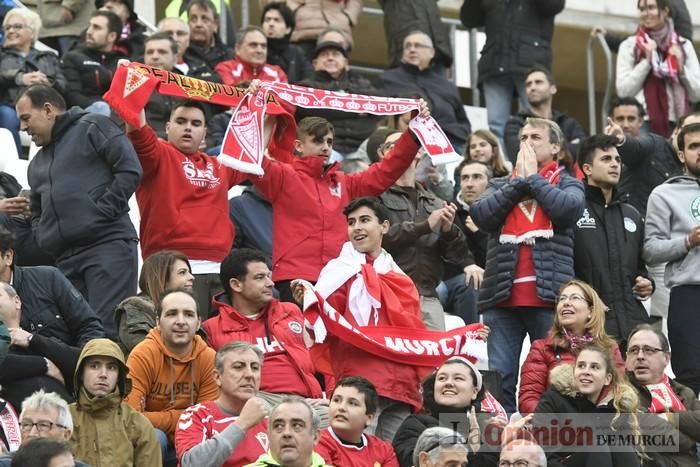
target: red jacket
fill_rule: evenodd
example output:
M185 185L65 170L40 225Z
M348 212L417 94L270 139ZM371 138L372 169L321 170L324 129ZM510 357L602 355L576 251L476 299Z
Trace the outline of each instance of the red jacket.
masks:
M274 299L264 311L271 335L283 346L290 358L297 366L289 371L296 371L304 382L308 391L305 397L322 398L322 391L320 385L314 375L315 369L303 337L303 327L304 319L298 307L291 303L280 302ZM228 343L237 340L249 342L255 344L257 339L248 332L248 320L229 304L225 300L225 293L215 297L214 302L218 309L219 314L203 322L203 327L207 333L209 345L216 350ZM266 382L263 376L260 389L265 392Z
M555 367L562 363L575 364L575 356L570 350L554 346L551 333L546 338L537 340L532 343L527 357L521 368L520 381L520 387L518 397L518 411L524 415L534 412L541 396L549 386L549 372ZM625 372L625 363L616 344L613 352L616 365L621 372Z
M166 249L182 251L189 259L221 262L230 251L234 236L234 228L228 216L228 189L246 179L247 175L221 165L216 158L200 152L187 156L169 143L159 139L153 129L147 125L140 129L127 133L133 144L143 168L143 176L136 190L136 196L141 215L140 232L142 255L145 259L155 252Z
M300 278L315 282L324 265L339 255L343 243L347 241L347 225L342 210L354 198L362 196L376 196L382 193L402 175L412 162L419 147L407 130L397 142L388 156L381 162L373 164L364 172L347 175L339 170L336 164L324 170L322 157L296 157L290 164L271 161L265 157L263 162L264 176L249 178L273 206L273 281L290 280Z
M243 81L248 81L254 79L259 79L263 81L280 82L288 83L288 79L286 74L279 66L267 64L259 65L252 65L237 58L223 61L216 65L215 70L221 77L224 84L233 86Z
M373 383L379 396L384 397L410 405L415 413L421 408L423 402L421 392L418 368L410 365L394 362L366 352L330 334L326 339L327 343L334 377L336 381L349 376L362 376ZM332 307L355 327L359 327L356 321L347 306L347 299L350 287L355 278L353 277L329 296L326 300ZM379 312L377 326L384 326L389 324L385 313ZM383 301L381 309L386 309Z
M399 465L393 448L391 444L377 437L370 435L362 435L363 441L363 446L347 445L342 443L332 430L333 429L329 427L322 430L318 444L315 446L314 451L320 455L325 461L327 465L341 467L349 466L386 467L398 467Z

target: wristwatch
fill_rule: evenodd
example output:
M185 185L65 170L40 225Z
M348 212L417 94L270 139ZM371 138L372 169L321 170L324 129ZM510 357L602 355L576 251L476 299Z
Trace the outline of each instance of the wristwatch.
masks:
M30 334L27 338L27 343L29 346L34 336L34 334Z

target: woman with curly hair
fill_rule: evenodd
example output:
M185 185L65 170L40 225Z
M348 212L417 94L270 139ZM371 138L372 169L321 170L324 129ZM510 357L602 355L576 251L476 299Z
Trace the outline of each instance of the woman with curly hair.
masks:
M115 309L115 322L118 329L119 343L126 356L137 344L143 340L150 330L156 326L156 320L155 303L158 303L163 292L169 289L181 288L192 291L194 280L188 258L182 253L178 251L163 250L155 253L147 258L142 266L139 284L140 294L123 300Z
M542 396L535 410L533 425L533 437L546 449L548 456L548 466L581 466L612 467L621 466L630 467L639 466L642 459L647 459L643 445L622 446L618 443L607 445L601 443L600 439L608 439L608 435L631 436L639 439L640 431L637 415L639 399L635 390L629 383L623 373L616 368L610 350L598 344L586 344L580 350L573 365L565 364L553 369L549 377L551 386ZM578 433L573 437L562 436L563 430L558 430L559 436L551 436L552 428L561 428L573 422L572 431Z
M625 366L616 341L606 333L604 328L606 307L594 289L585 282L574 279L564 283L557 298L553 325L546 338L533 341L527 357L521 368L520 387L518 398L518 410L524 414L533 412L541 396L547 388L548 377L551 370L562 363L572 363L582 347L589 344L599 345L611 353L618 368L623 371Z

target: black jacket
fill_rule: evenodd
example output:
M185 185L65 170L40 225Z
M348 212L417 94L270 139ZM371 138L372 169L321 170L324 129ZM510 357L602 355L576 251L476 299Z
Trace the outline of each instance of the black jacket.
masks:
M460 11L460 19L466 28L485 28L486 42L481 52L479 63L479 85L488 79L518 73L524 73L536 64L542 65L551 70L552 54L551 43L554 27L554 17L564 9L566 0L465 0Z
M23 329L39 337L55 340L79 349L91 339L105 337L104 330L100 319L79 292L57 268L50 266L20 267L14 265L12 283L22 302L20 324ZM35 343L36 338L31 340L30 351Z
M444 68L436 64L422 71L415 66L402 63L399 67L386 70L380 77L380 84L387 95L396 96L403 93L412 92L418 92L427 97L431 105L431 114L442 128L452 143L463 145L471 131L471 125L464 109L458 88L445 77Z
M111 52L101 52L84 46L66 53L61 61L65 77L67 81L65 96L68 106L79 106L84 108L97 101L102 100L102 96L109 88L119 60L128 57L120 52L115 50Z
M440 8L437 0L377 0L383 11L383 23L391 60L390 67L398 66L402 57L403 41L407 34L413 31L422 31L430 36L435 48L435 61L445 67L451 67L453 60L449 29L441 20Z
M32 212L32 227L38 244L41 249L57 258L70 249L84 247L118 239L136 239L137 235L128 214L128 200L134 192L142 174L141 166L131 143L115 123L107 117L87 112L75 107L56 117L52 132L52 141L40 149L28 166L28 180L31 187L30 203Z
M308 116L320 116L331 122L335 128L335 132L333 148L342 154L346 154L356 151L363 141L376 129L379 117L368 114L356 114L333 110L313 109L307 109L297 106L296 117L297 121ZM351 70L347 70L339 79L335 79L325 71L316 71L310 79L300 81L297 85L320 89L368 95L384 95L381 91L375 88L370 81Z
M632 289L637 276L648 277L642 257L642 250L644 238L644 224L641 214L632 206L621 201L622 195L615 190L611 204L606 204L601 189L586 184L586 207L581 218L576 222L575 233L575 267L576 277L589 283L598 293L605 304L609 307L605 324L606 332L620 342L625 340L629 333L636 325L649 322L649 318L642 304L634 298Z
M505 149L507 156L514 165L516 163L520 145L519 133L525 124L526 117L538 117L528 110L520 112L508 119L504 131L504 137ZM579 143L588 136L578 121L572 117L558 111L553 110L552 120L558 124L564 135L568 150L575 156L577 155Z
M463 267L449 263L445 263L445 270L444 279L448 279L463 273L464 266L475 264L482 268L485 268L487 247L488 243L488 235L484 232L480 230L473 232L466 227L465 223L470 214L470 207L463 202L458 194L452 202L457 206L457 212L455 218L454 223L462 232L467 244L468 251Z
M573 364L563 364L551 370L549 378L550 387L541 397L536 408L532 424L535 436L547 453L549 467L555 467L569 465L596 465L596 467L634 467L640 465L640 460L632 447L598 444L600 437L618 432L627 435L631 433L629 413L634 410L635 398L631 387L628 392L623 392L619 401L619 417L615 417L617 411L613 404L611 391L602 397L601 402L597 406L578 392L575 384ZM564 427L572 424L575 428L571 431L585 432L584 426L592 432L589 441L585 435L578 435L578 439L584 443L575 450L570 445L562 444L575 442L576 437L569 442L562 431L551 437L544 433L556 432L553 427Z
M388 233L384 235L382 245L391 254L398 265L413 281L421 296L437 297L435 288L442 279L444 271L444 262L448 261L463 268L466 264L467 248L465 239L460 230L453 224L449 231L436 233L431 230L427 220L431 212L442 207L444 202L418 184L411 195L408 188L395 185L390 186L380 197L380 201L388 208L390 227Z
M218 35L214 35L214 46L208 50L191 43L185 52L183 58L186 63L191 66L190 64L199 64L199 67L203 62L210 70L214 70L217 64L223 61L231 59L234 57L233 49L222 42Z
M287 75L288 82L292 84L311 78L314 71L310 61L302 49L298 46L289 42L288 38L267 38L268 44L267 63L271 65L276 65L281 67Z
M574 236L573 229L584 208L584 188L581 182L563 173L557 186L551 185L542 175L532 175L526 179L521 177L511 179L507 177L495 178L490 181L487 189L471 207L472 218L479 228L489 234L486 264L483 281L479 293L479 309L483 311L496 306L510 297L519 250L519 245L499 242L499 237L506 217L512 209L517 209L518 202L528 195L533 197L551 220L554 228L554 236L550 239L538 239L532 248L532 254L536 275L536 289L538 297L542 300L553 303L562 284L574 277Z
M41 71L46 75L51 86L62 94L66 91L66 80L57 55L51 52L38 50L33 47L25 57L13 49L1 49L0 54L0 103L7 105L14 106L17 97L25 87L22 83L23 75L30 72Z
M424 403L423 413L409 415L398 428L392 442L400 467L413 467L412 457L418 438L427 428L442 426L455 430L467 439L470 426L467 415L472 406L459 408L443 406L436 403L434 395L435 374L431 374L422 384ZM476 456L470 451L468 458L468 466L496 466L498 462L498 450L490 451L488 444L484 444ZM482 412L480 401L483 396L483 389L472 404L473 404L482 434L484 434L489 420L495 414Z
M655 134L651 134L637 138L627 136L624 144L617 148L624 165L622 171L618 190L629 195L628 201L645 217L648 197L654 188L674 176L683 175L682 167L669 142L662 137Z

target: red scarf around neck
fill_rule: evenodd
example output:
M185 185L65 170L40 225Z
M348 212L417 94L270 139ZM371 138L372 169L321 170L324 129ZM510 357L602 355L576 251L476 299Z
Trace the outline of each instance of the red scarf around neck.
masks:
M553 225L549 217L534 198L528 196L516 204L516 205L507 215L501 232L500 239L500 243L508 243L533 245L536 238L543 238L550 239L553 235ZM557 161L553 161L540 170L539 174L548 180L550 184L555 185L559 182L563 168L558 166ZM514 169L512 178L519 176Z
M664 374L661 383L646 385L651 395L651 402L649 408L649 412L654 413L676 412L685 411L686 409L683 403L671 386L668 376Z

